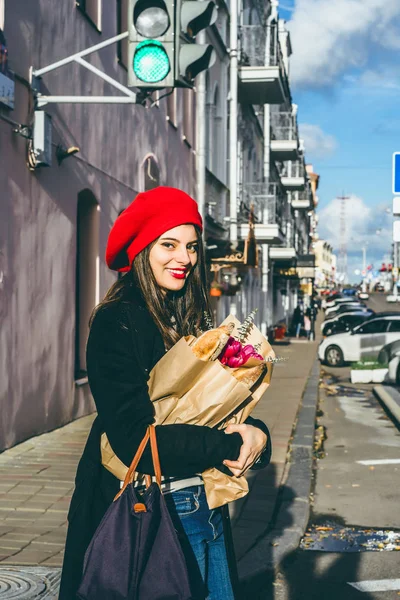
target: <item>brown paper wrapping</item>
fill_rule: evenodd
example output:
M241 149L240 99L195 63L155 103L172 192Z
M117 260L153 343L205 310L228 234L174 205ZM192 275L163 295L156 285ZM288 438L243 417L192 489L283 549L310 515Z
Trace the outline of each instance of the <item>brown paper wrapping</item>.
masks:
M151 371L148 385L150 398L155 406L155 425L183 423L223 428L230 423L240 424L245 421L269 386L272 374L274 353L269 343L254 325L245 343L254 345L261 344L259 352L267 360L265 376L250 390L242 383L232 376L233 369L226 369L218 360L209 362L202 361L195 356L189 347L195 339L192 335L178 341L160 360ZM248 485L245 477L228 476L214 467L202 473L208 504L211 510L242 497L248 493ZM129 468L121 462L112 449L104 432L101 438L102 465L122 481ZM235 327L231 335L236 336L241 323L233 316L229 315L222 324L234 322ZM248 361L245 366L252 366L253 362Z

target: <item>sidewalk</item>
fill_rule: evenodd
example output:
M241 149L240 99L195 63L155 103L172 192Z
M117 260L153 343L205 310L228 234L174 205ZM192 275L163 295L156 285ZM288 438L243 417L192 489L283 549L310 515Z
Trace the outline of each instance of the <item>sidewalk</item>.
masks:
M3 570L12 566L40 566L42 571L61 566L67 525L66 516L72 492L75 472L93 417L83 418L55 431L24 442L0 455L0 585ZM275 364L271 386L253 414L267 423L271 431L273 447L272 464L265 470L251 472L249 476L250 494L232 506L233 533L240 577L246 577L246 569L241 569L241 562L255 544L271 527L278 496L287 475L285 468L289 443L304 390L315 359L317 343L293 339L288 345L277 344L275 348L276 354L289 360Z
M259 544L257 548L257 557L249 559L249 555L262 538L274 528L276 534L276 522L278 505L277 500L284 491L286 502L293 503L295 493L286 485L288 476L287 461L289 444L292 440L294 426L305 388L314 363L318 342L308 342L300 340L291 340L290 345L278 345L274 347L276 354L289 360L275 364L271 385L252 415L265 421L271 431L273 451L271 464L267 469L249 472L248 479L251 491L249 495L231 505L231 517L233 528L233 535L240 579L246 579L263 564L269 570L274 559L273 546L261 557ZM286 526L295 527L296 523L287 516L281 528L281 534ZM271 542L272 546L280 545L276 535ZM255 560L258 564L258 568L254 565Z

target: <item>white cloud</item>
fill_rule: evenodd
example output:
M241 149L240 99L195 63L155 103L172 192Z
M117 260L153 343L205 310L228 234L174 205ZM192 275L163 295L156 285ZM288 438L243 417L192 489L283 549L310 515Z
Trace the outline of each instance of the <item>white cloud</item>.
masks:
M300 124L299 127L301 140L303 138L306 154L312 159L318 159L325 158L333 154L337 147L336 139L332 135L324 133L318 125L310 124Z
M383 204L372 207L367 206L362 199L354 195L350 195L346 202L345 216L346 228L346 239L348 258L348 263L356 261L362 262L362 247L366 244L367 250L368 262L379 262L383 254L391 252L392 231L392 215L386 211L387 207ZM319 235L321 239L325 239L330 242L337 254L339 254L341 239L341 199L335 198L319 211Z
M365 69L375 60L379 52L398 50L400 45L400 0L297 0L293 16L288 25L291 35L293 50L291 61L291 77L293 84L302 87L325 87L333 85L346 72L353 69Z
M366 246L366 255L367 265L373 264L375 269L379 268L381 262L389 262L384 256L391 254L392 232L392 220L391 211L387 212L387 205L380 205L372 207L368 207L363 200L352 194L346 202L346 235L348 275L350 281L359 281L360 277L355 275L354 271L363 269L363 255L362 248ZM341 203L340 199L335 198L318 212L319 216L319 235L321 239L325 239L331 243L338 257L340 250Z

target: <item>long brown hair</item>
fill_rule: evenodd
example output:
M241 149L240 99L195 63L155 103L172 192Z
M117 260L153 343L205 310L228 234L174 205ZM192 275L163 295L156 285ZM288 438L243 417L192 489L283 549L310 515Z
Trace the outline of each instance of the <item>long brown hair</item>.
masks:
M165 345L168 349L177 342L182 336L198 334L206 325L205 314L210 315L210 308L207 290L206 269L203 243L200 230L196 225L195 227L198 244L198 261L189 274L183 289L177 292L168 292L164 295L155 278L150 263L150 253L157 240L150 244L136 256L129 272L111 286L104 298L96 307L91 315L90 324L92 324L94 316L101 308L116 302L127 301L132 297L132 292L139 292L148 310L159 330L164 340ZM175 324L171 323L171 317L175 318Z

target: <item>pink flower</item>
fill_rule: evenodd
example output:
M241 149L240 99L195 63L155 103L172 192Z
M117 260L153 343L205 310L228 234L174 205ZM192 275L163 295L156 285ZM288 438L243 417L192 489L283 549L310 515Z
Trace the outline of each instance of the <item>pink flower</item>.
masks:
M219 358L221 363L230 367L231 368L236 368L241 366L247 362L251 358L255 358L260 360L264 360L262 356L258 354L253 346L249 344L243 347L241 343L234 338L230 337L224 350Z
M240 352L242 348L242 344L234 338L230 337L224 350L222 354L223 357L229 358L233 356L234 356Z

